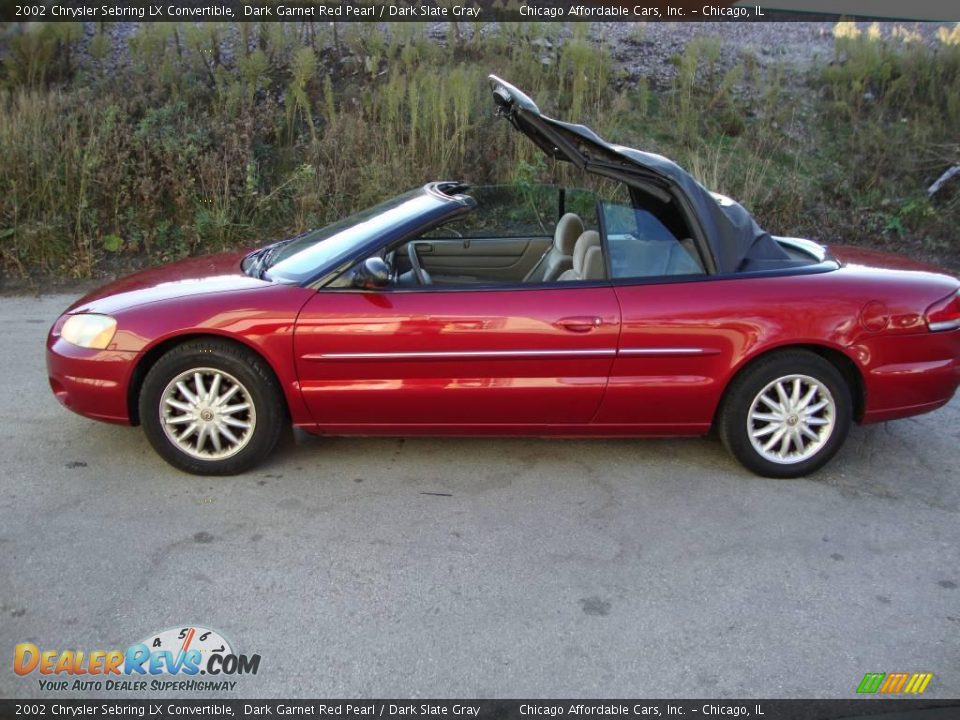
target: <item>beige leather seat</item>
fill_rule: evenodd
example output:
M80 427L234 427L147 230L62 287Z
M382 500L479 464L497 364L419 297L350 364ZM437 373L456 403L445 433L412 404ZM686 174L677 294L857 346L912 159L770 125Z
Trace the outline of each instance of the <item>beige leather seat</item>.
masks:
M563 272L572 268L575 243L584 231L583 224L579 216L573 213L567 213L562 216L557 224L552 245L525 278L523 282L552 282L558 279Z
M577 239L574 249L571 269L564 272L557 279L561 281L582 280L597 280L606 278L606 273L599 234L595 231L586 231Z

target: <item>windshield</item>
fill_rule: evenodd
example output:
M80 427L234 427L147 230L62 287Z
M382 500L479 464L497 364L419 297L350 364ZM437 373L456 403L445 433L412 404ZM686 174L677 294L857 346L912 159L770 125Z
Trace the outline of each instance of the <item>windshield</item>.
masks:
M436 199L417 189L355 214L323 228L310 232L276 248L265 275L268 279L291 283L305 282L316 275L319 270L329 267L347 258L356 249L385 232L392 230L436 205Z

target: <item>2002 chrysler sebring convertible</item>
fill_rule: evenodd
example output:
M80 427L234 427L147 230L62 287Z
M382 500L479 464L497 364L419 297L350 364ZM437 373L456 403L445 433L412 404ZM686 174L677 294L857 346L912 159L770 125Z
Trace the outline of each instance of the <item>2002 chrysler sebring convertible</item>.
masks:
M955 277L897 256L769 235L740 204L708 191L674 163L660 156L608 143L588 128L544 117L529 96L491 75L496 109L551 157L602 178L605 193L557 187L469 187L455 182L434 182L323 228L251 252L196 258L129 276L81 298L56 321L49 334L47 358L51 388L61 403L83 415L108 422L142 424L152 445L171 465L197 474L234 474L266 458L288 422L312 433L338 435L696 436L715 428L728 449L747 468L766 477L796 477L815 471L837 453L852 422L871 423L929 412L949 402L960 381L960 283Z

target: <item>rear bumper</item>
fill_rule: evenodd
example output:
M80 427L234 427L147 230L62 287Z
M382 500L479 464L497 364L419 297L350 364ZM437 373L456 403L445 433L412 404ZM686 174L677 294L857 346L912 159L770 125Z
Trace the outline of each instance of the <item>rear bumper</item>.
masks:
M899 337L876 338L864 347L871 361L865 370L866 400L862 422L866 424L917 415L934 410L948 403L960 385L960 329L951 332L929 333Z
M68 343L57 337L48 338L46 358L50 385L56 399L65 407L83 416L102 421L121 424L130 424L127 389L130 376L138 354L133 352L85 349Z

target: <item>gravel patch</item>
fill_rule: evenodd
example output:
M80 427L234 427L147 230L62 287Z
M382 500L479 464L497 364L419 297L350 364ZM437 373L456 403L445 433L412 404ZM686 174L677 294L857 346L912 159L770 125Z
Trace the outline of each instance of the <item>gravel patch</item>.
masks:
M799 78L812 67L832 61L834 51L833 22L673 22L640 23L591 23L589 39L599 46L608 47L624 78L632 82L645 77L653 88L667 87L677 74L676 60L691 41L700 38L715 38L721 43L717 66L722 72L750 55L761 70L780 65ZM111 39L112 53L104 61L106 70L114 70L130 62L129 40L139 32L143 23L133 22L108 23L105 30ZM542 49L544 63L553 62L559 44L571 36L572 31L568 23L547 24L544 38L535 41ZM905 29L929 42L935 42L938 29L946 24L882 22L877 24L883 37L888 38L896 31ZM221 59L226 66L231 66L238 35L237 22L223 25ZM78 42L78 57L81 65L93 63L87 51L97 29L97 23L84 23L84 38ZM426 33L439 43L445 43L449 32L449 23L429 23ZM490 34L498 32L498 23L490 22L479 26L479 33ZM461 31L469 38L474 26L463 22ZM392 24L382 22L381 27L389 34ZM861 30L866 30L868 23L860 23ZM329 42L330 34L325 32L323 36ZM257 42L252 33L251 43ZM341 38L345 31L341 26Z

